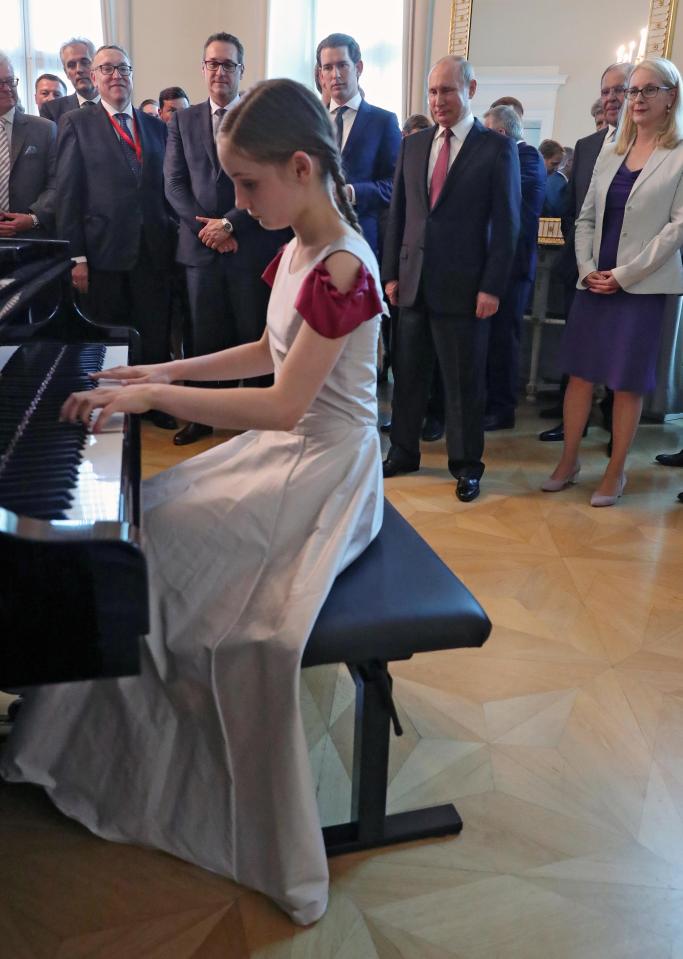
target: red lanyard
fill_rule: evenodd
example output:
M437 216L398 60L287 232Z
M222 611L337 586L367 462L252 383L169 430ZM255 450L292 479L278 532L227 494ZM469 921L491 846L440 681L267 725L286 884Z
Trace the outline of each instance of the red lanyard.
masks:
M133 122L134 140L129 134L114 117L106 111L108 118L119 135L135 152L138 163L142 164L142 152L137 133L137 127L134 115Z

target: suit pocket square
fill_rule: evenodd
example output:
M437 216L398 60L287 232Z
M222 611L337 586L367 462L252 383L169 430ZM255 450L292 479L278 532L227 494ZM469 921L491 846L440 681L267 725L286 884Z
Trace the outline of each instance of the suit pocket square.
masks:
M24 150L24 156L34 155L38 153L38 146L30 144Z

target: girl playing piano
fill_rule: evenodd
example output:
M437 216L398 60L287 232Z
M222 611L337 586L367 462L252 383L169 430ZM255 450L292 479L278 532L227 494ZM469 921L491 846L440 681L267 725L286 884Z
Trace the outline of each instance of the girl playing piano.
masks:
M144 644L141 676L41 689L28 694L1 765L5 778L42 784L60 809L105 838L155 846L268 894L300 925L317 920L326 908L328 873L298 701L301 656L316 617L337 574L363 551L381 527L383 497L375 397L378 324L384 308L376 260L360 234L340 170L340 158L328 113L314 95L292 80L274 80L257 85L225 118L219 139L220 160L235 183L236 202L269 230L291 225L296 235L263 275L272 288L266 332L260 341L214 354L160 365L119 368L95 375L103 385L67 399L61 417L88 422L96 409L95 432L117 411L141 413L153 408L186 420L247 432L148 481L144 488L144 530L151 594L151 630ZM272 388L202 389L177 385L179 381L234 380L275 372Z

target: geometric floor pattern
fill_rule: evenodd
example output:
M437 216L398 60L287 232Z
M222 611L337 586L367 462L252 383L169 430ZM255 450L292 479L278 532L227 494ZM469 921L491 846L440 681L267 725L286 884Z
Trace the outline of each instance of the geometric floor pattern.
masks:
M331 901L327 915L311 929L296 929L266 898L156 851L104 842L60 815L36 788L0 785L0 860L4 874L0 904L0 958L5 959L376 959L683 959L683 508L674 499L683 486L683 471L654 466L653 454L683 446L683 422L640 428L625 494L616 509L591 509L588 500L604 466L604 432L596 427L588 431L580 484L558 495L537 492L541 479L551 471L559 448L534 439L542 424L526 406L516 430L489 436L481 498L467 506L456 501L441 442L425 447L421 473L387 481L386 495L476 595L495 625L484 648L426 654L393 666L394 693L405 735L392 741L388 812L453 800L465 823L461 835L332 859ZM306 670L302 701L322 819L331 823L347 817L353 722L353 688L341 667ZM178 458L167 434L145 426L145 462L148 473Z

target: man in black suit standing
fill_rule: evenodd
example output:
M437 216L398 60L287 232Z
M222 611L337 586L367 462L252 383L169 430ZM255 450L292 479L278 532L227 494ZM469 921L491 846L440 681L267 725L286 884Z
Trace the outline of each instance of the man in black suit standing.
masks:
M180 220L176 261L185 266L192 324L191 341L184 344L185 356L200 355L259 339L265 327L269 288L261 279L261 274L279 248L292 234L288 231L266 231L244 210L234 209L235 194L232 182L220 166L216 148L216 139L222 117L238 103L240 82L244 69L244 49L238 38L228 33L216 33L205 42L202 68L209 96L207 100L176 113L168 124L168 144L164 166L166 197ZM175 445L185 445L213 432L211 427L191 422L174 436Z
M90 40L83 38L73 38L64 42L59 51L64 70L75 90L74 94L47 101L40 106L40 115L57 123L65 112L98 103L100 98L97 87L92 78L91 71L95 48Z
M394 364L395 383L392 410L391 445L384 467L385 477L418 470L420 461L420 433L436 356L441 370L445 400L448 467L457 481L456 494L463 503L476 499L483 470L485 381L489 318L496 313L507 283L519 233L520 178L518 154L513 141L487 129L471 115L470 102L477 88L471 64L462 57L448 56L438 61L429 75L429 107L437 125L404 139L398 161L386 235L382 272L388 298L400 308Z
M47 238L54 235L55 176L55 146L56 126L49 121L28 115L16 109L18 100L16 79L11 61L0 53L0 237Z
M521 206L520 231L509 282L498 309L491 320L487 365L487 389L485 430L510 429L514 427L518 391L520 342L524 312L535 277L537 257L538 224L545 197L547 175L542 156L537 149L524 141L522 119L511 105L500 105L492 108L483 116L486 127L510 138L517 146L521 175Z
M567 213L562 219L562 230L565 242L556 267L556 272L565 284L565 315L568 316L578 277L574 240L575 222L579 215L588 190L596 162L605 144L614 140L621 110L625 100L625 93L633 66L627 63L611 64L602 74L600 96L607 125L576 142L572 169L568 185L568 196ZM563 423L541 433L539 437L542 441L562 441L564 437ZM560 406L543 411L541 415L562 415L562 402L566 380L562 384ZM607 404L606 422L608 426L611 410Z
M57 234L71 243L71 254L76 263L72 271L73 285L82 293L89 292L94 321L106 324L134 326L141 335L142 363L163 362L169 358L168 342L170 271L172 264L172 226L164 199L163 164L167 128L161 121L131 107L132 67L126 51L115 45L106 45L97 50L92 62L92 78L102 99L98 106L66 112L60 122L57 149ZM154 412L148 417L162 428L175 428L175 420L162 413Z

